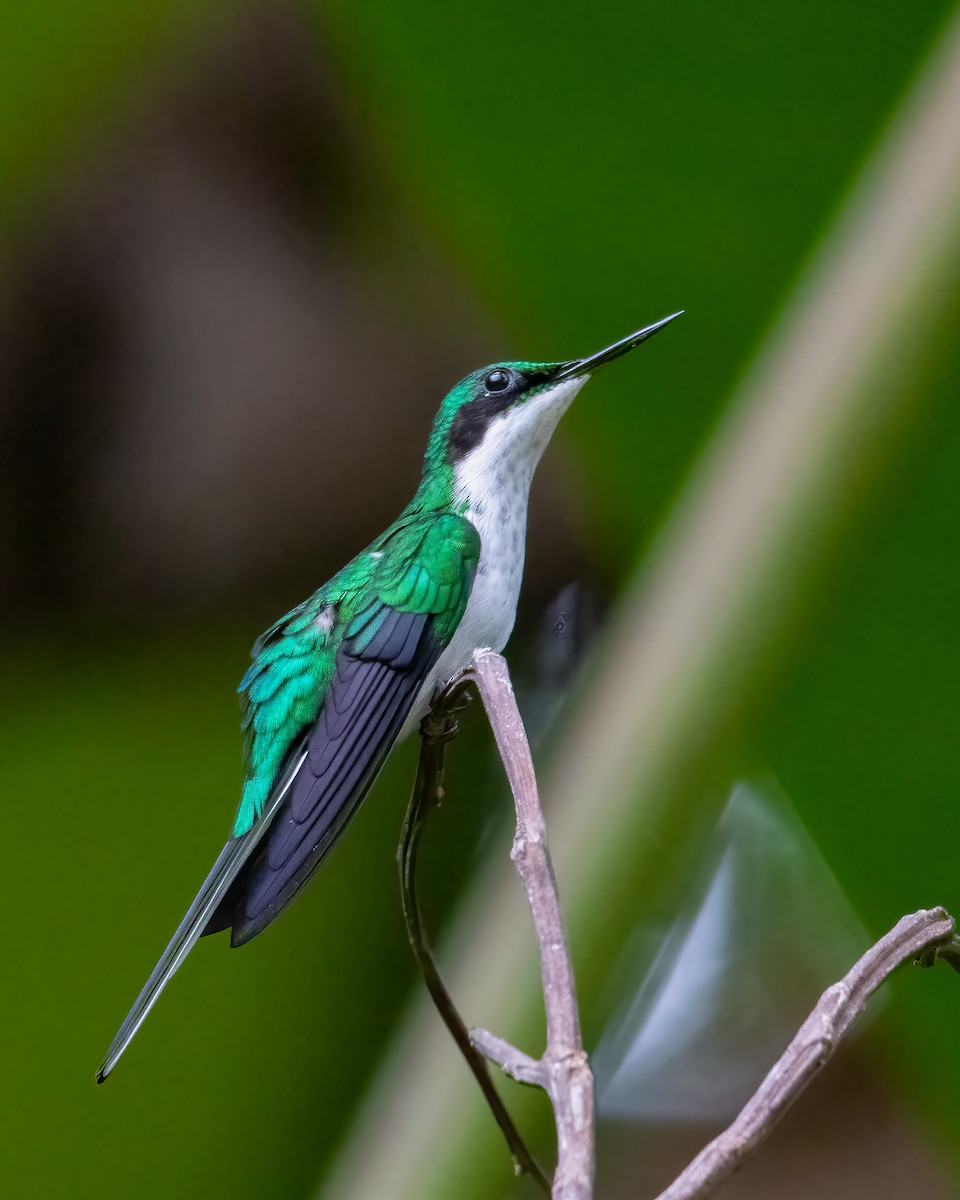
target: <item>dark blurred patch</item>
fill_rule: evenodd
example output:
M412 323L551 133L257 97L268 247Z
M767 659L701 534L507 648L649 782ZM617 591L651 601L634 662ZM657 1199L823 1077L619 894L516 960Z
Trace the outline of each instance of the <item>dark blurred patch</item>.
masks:
M0 597L25 614L45 619L68 603L73 582L82 568L82 547L89 537L83 517L90 464L110 421L102 390L96 386L116 345L111 328L111 296L77 240L55 236L33 258L3 319L5 352L0 360L0 380L8 409L0 445L0 475L3 505L10 519L0 576Z
M871 1067L867 1055L847 1052L830 1064L829 1073L812 1084L757 1155L724 1184L721 1194L732 1200L805 1200L813 1195L828 1200L900 1200L904 1197L922 1197L926 1200L950 1200L956 1193L923 1132L905 1116L903 1101ZM604 1122L598 1132L599 1194L612 1198L656 1194L720 1131L716 1125L642 1129L633 1124Z
M3 425L2 498L8 525L0 555L0 600L16 622L151 622L231 608L238 593L267 617L311 591L393 517L415 487L430 420L442 395L463 373L507 350L422 230L392 197L334 66L300 11L289 4L249 3L221 43L142 117L112 159L90 166L47 225L37 227L8 281L0 322L0 421Z
M521 698L521 704L529 736L535 742L549 735L552 724L576 679L577 673L601 628L605 607L596 588L579 579L568 583L541 608L538 624L526 642L524 655L524 641L514 648L510 660L516 664L513 673Z
M596 590L576 579L566 585L544 610L538 642L537 676L539 685L544 691L558 693L564 689L599 631L601 622L600 602Z

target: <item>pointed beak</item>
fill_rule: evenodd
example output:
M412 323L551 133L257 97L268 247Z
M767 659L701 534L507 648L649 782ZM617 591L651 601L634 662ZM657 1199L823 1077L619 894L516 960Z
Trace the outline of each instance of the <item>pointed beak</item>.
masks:
M558 381L574 378L591 372L597 368L629 352L681 315L683 309L620 340L603 350L589 357L563 364L555 378Z

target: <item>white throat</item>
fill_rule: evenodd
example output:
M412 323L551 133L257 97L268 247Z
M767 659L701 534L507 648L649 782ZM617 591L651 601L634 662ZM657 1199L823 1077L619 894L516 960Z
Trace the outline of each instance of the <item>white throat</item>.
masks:
M454 501L465 505L465 514L480 534L481 548L477 572L465 612L451 642L423 686L403 732L413 731L427 710L434 690L470 664L475 649L486 648L502 651L513 628L523 570L528 499L534 471L558 423L588 376L583 376L562 383L493 420L481 441L455 468Z
M483 535L481 525L490 509L525 509L534 471L559 421L588 377L584 376L564 382L495 418L489 426L482 441L456 466L454 488L454 501L465 502L471 519Z
M481 551L476 579L461 627L466 636L474 639L471 649L488 646L500 652L506 643L513 626L523 570L529 493L535 469L558 423L585 381L586 375L562 383L492 421L482 441L455 468L454 499L466 505L466 516L480 533Z

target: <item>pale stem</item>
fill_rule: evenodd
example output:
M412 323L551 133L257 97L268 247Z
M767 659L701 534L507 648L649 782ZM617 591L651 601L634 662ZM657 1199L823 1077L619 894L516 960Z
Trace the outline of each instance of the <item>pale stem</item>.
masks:
M478 650L470 669L456 678L424 724L425 747L431 739L441 740L451 706L469 681L476 684L516 803L516 829L511 856L526 892L538 942L548 1041L542 1058L534 1058L483 1028L470 1031L470 1046L520 1083L541 1087L551 1099L557 1132L558 1158L551 1194L554 1200L592 1200L595 1169L595 1117L593 1076L582 1043L573 972L562 922L556 881L549 853L531 753L504 658L489 650ZM939 907L903 917L896 926L867 951L841 980L827 989L792 1041L731 1125L704 1148L657 1200L704 1200L752 1156L862 1014L870 997L901 964L912 961L928 966L940 958L960 972L960 944L951 914ZM427 728L431 719L439 728Z
M892 930L871 947L842 979L827 989L783 1054L730 1126L709 1144L656 1200L705 1200L755 1152L817 1072L824 1066L865 1008L867 1001L900 964L917 960L929 966L938 955L957 969L957 954L954 919L941 907L904 916Z
M526 892L538 942L547 1030L547 1046L541 1059L535 1060L480 1029L470 1034L474 1045L515 1078L544 1087L553 1106L559 1153L552 1191L554 1200L591 1200L595 1167L594 1104L593 1076L582 1043L573 972L562 921L556 881L546 841L546 833L530 749L504 658L491 650L477 650L470 673L482 700L514 799L516 811L516 830L511 856Z

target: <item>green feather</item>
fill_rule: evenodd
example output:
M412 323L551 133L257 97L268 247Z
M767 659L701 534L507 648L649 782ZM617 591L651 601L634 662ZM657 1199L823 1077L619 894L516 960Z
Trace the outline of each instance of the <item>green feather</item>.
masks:
M271 627L254 645L252 663L240 686L246 740L244 789L232 832L235 837L246 835L262 811L293 742L318 719L334 669L337 652L346 637L357 652L367 647L390 609L433 615L433 636L441 649L447 645L463 616L479 557L479 535L464 517L450 512L422 511L420 493L396 524L347 565L329 583Z

